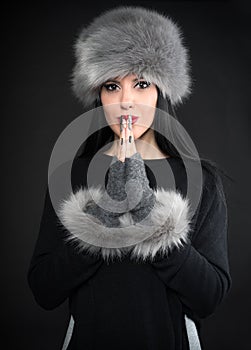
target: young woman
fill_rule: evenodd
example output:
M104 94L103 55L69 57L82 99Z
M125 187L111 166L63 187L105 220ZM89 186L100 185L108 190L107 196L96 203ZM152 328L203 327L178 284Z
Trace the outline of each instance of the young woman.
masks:
M159 114L157 109L174 114L173 107L190 93L190 78L188 73L187 52L183 45L178 27L167 17L154 11L138 7L119 7L103 14L81 31L75 46L77 60L73 75L74 92L88 110L96 106L100 117L105 118L107 126L90 135L74 160L72 168L72 195L62 205L58 215L53 208L48 189L45 197L45 204L38 238L29 269L28 278L29 284L39 305L48 310L54 309L69 298L70 321L63 348L68 350L89 349L124 349L163 350L199 349L203 346L201 336L201 320L213 313L225 297L231 286L227 249L227 211L221 179L216 168L209 162L202 159L202 186L200 199L195 211L191 215L188 191L188 178L185 165L186 161L196 162L189 153L185 153L165 137L165 131L171 127L166 118ZM94 155L96 167L88 178ZM192 180L192 187L196 192L198 184ZM183 139L177 128L174 136ZM98 123L98 118L93 118L93 124ZM176 186L172 187L172 175Z

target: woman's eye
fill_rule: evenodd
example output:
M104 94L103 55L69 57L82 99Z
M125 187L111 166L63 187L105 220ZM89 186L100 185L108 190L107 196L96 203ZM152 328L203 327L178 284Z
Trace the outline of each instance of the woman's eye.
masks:
M119 88L117 84L113 83L108 83L103 85L105 89L109 92L115 91L115 90ZM141 88L139 89L144 89L148 87L151 83L146 81L140 81L134 86L138 86Z
M103 85L107 91L114 91L116 89L117 85L113 83L109 83L111 84L105 84Z
M138 82L136 86L139 85L141 89L144 89L148 87L151 83L146 81L141 81L139 82Z

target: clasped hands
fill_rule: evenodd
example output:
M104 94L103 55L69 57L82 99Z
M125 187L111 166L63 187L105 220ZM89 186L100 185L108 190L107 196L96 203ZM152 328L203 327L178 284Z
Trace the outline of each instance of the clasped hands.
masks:
M86 208L86 212L98 218L105 226L112 227L120 227L119 217L129 211L135 224L139 222L149 214L155 203L155 196L154 192L149 186L149 182L146 174L144 162L136 148L132 127L132 120L130 115L127 120L121 116L120 125L120 139L117 143L116 154L113 158L108 171L108 178L106 188L104 188L104 194L98 203L90 202Z
M118 142L117 140L117 145L116 152L115 156L122 162L125 162L125 158L129 158L137 152L136 146L135 144L133 131L132 124L132 116L130 115L126 117L126 116L121 115L120 120L120 137Z

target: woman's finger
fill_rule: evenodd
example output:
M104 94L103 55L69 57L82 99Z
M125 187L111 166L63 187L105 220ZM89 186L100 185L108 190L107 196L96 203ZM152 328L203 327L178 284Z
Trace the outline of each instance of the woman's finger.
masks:
M134 141L134 137L132 123L132 117L133 116L129 115L127 121L126 138L127 142L126 143L126 157L128 158L130 157L137 152L136 146Z
M118 159L123 162L125 161L126 151L126 120L121 115L120 122L120 136L118 148L119 152Z

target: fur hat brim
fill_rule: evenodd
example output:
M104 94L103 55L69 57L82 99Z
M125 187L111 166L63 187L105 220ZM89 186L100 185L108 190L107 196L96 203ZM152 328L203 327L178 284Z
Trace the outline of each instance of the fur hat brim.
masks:
M168 17L153 10L137 6L122 6L106 11L94 19L92 23L82 29L74 45L75 51L76 63L71 76L73 92L86 108L92 106L98 96L99 90L103 83L112 78L118 77L122 78L129 74L134 74L145 79L150 82L156 84L164 97L168 97L173 105L180 103L191 91L191 78L189 74L190 68L187 49L184 45L181 31L177 24Z

